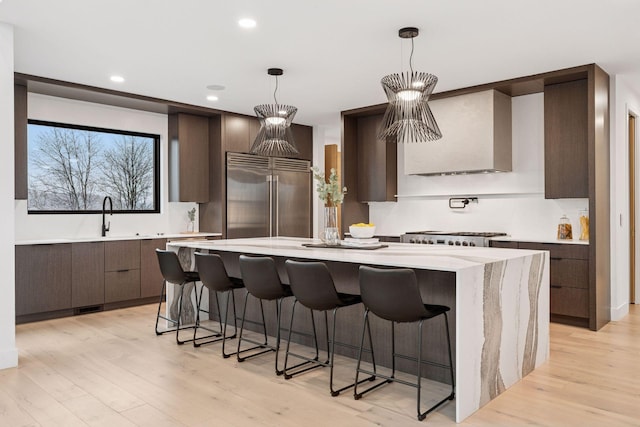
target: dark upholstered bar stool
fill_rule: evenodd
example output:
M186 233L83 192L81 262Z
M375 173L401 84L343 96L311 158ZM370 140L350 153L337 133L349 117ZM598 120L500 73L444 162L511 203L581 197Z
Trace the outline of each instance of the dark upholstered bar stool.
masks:
M238 343L237 357L239 362L269 352L275 351L275 371L278 376L284 372L278 368L278 357L280 346L280 330L283 299L293 295L289 286L281 283L274 261L271 257L239 255L239 264L243 282L248 292L245 297ZM249 295L259 299L264 337L262 342L243 338L244 324L246 320L246 309ZM269 345L268 340L264 315L263 301L276 301L277 328L275 345ZM252 348L240 349L243 340L256 345ZM240 356L245 352L262 349L247 356Z
M218 317L222 331L222 337L217 337L204 342L201 338L196 339L196 332L194 329L194 346L197 347L206 344L222 341L222 354L225 359L236 353L225 353L225 344L226 340L235 338L237 333L237 318L235 308L235 301L234 290L243 288L244 284L242 280L238 278L229 277L222 260L220 256L216 254L210 254L196 253L195 258L196 266L203 284L200 293L199 303L197 309L197 321L199 324L199 317L201 310L200 305L202 302L202 294L204 287L215 294L218 311ZM224 327L222 324L222 316L218 299L218 293L226 295L226 303ZM230 301L233 312L234 330L233 335L227 336L227 327L229 323L229 305Z
M185 340L179 340L179 334L180 330L193 329L195 334L199 328L201 328L197 319L195 325L185 326L181 326L182 308L182 301L184 297L184 288L187 283L193 282L196 301L196 306L200 305L196 288L196 282L201 281L198 272L188 271L184 271L175 252L166 250L156 249L158 259L160 268L163 278L163 282L157 314L155 329L156 334L159 335L169 332L176 331L176 342L179 344L194 341L193 339ZM179 310L177 319L172 319L161 315L160 312L165 295L167 281L180 287L179 298ZM161 331L158 328L159 319L163 319L175 325L175 327ZM220 336L220 334L207 328L202 328L214 334L202 338L210 338L216 336Z
M332 396L337 396L343 391L354 386L354 382L334 391L333 383L334 359L335 349L336 315L339 308L362 303L360 295L340 293L336 291L334 283L328 268L323 262L304 262L289 260L285 262L291 288L295 298L292 310L284 364L284 373L285 379L289 379L293 376L320 367L330 367L330 378L329 387ZM310 310L314 337L316 336L314 316L314 311L324 312L327 348L327 360L323 362L318 359L318 345L316 339L316 357L312 358L291 352L290 347L295 308L297 302L306 307ZM307 363L313 365L295 370L288 366L289 355L307 361L296 366L300 367ZM329 338L329 329L327 313L330 309L333 314L333 318L331 338ZM361 381L374 380L374 376Z
M412 386L417 388L417 406L418 420L424 420L427 414L434 410L448 400L453 400L455 396L454 375L447 312L451 309L445 306L424 304L422 301L415 272L411 269L383 269L364 266L359 267L359 279L362 299L366 308L364 318L363 330L356 372L356 383L359 372L375 374L360 368L365 326L369 325L369 313L373 312L376 316L391 322L392 328L392 374L389 376L374 374L386 380L361 392L357 391L357 383L354 389L354 399L358 399L366 393L387 383L396 382ZM423 363L448 369L451 377L451 393L426 411L421 412L421 367ZM424 321L442 315L444 316L448 349L449 365L443 365L438 363L422 361L422 331ZM417 358L400 355L395 353L395 331L394 327L396 322L418 322ZM395 361L396 357L412 360L416 362L416 370L417 382L413 383L395 378Z

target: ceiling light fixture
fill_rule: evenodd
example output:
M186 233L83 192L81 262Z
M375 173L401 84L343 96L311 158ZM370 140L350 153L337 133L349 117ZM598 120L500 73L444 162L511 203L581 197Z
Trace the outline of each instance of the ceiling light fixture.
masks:
M412 61L414 46L414 38L418 36L419 30L414 27L406 27L399 30L399 37L404 39L411 38L411 53L409 62L410 72L387 75L381 79L381 83L388 99L388 105L377 138L396 142L422 142L440 139L442 135L427 102L439 79L434 75L413 70Z
M218 96L214 95L209 95L205 98L209 101L218 101Z
M279 68L269 68L267 73L271 76L275 76L276 82L274 93L274 104L264 104L253 107L261 126L257 136L251 148L251 153L267 156L286 157L297 155L299 153L295 145L292 132L290 126L298 108L292 106L279 104L277 100L276 95L278 88L278 76L283 75L283 70Z
M121 76L117 75L112 75L110 78L111 81L117 83L122 83L126 80Z
M238 25L243 28L245 28L247 29L256 27L257 24L255 20L250 18L243 18L238 21Z

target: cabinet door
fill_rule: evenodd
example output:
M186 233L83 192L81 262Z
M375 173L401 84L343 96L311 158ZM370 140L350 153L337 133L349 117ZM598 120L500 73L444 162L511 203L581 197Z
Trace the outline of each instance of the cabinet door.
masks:
M357 144L358 198L360 202L379 201L396 201L395 195L397 191L397 147L395 143L388 143L377 138L378 128L383 118L383 114L361 117L357 118Z
M308 126L300 125L296 124L292 124L291 128L296 146L299 152L298 158L308 160L313 160L313 132L312 127Z
M170 201L193 202L209 202L209 121L208 117L180 113L169 116L169 132L170 144L169 153L171 173Z
M103 304L104 302L104 291L105 251L103 242L85 242L81 243L72 243L71 269L72 271L72 307L80 307Z
M105 273L105 303L110 303L114 302L131 300L140 298L140 269L130 269L132 270L110 271Z
M256 119L253 125L248 117L236 115L228 114L223 117L223 127L224 145L225 151L248 153L255 138L259 126ZM251 131L256 132L251 140Z
M159 296L162 288L163 277L160 271L157 257L155 249L166 249L166 239L151 239L149 240L141 240L140 245L141 258L140 275L140 297L143 298L155 296Z
M56 244L54 245L19 245L15 247L16 254L15 265L16 270L15 279L15 288L16 312L17 316L29 314L46 312L71 308L71 244Z
M589 198L588 179L588 100L587 79L574 81L550 85L546 85L544 91L545 173L545 197L550 199L559 198Z

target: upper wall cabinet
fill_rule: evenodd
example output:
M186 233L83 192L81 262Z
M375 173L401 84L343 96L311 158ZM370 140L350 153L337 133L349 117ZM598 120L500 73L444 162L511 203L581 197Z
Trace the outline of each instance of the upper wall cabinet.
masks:
M14 158L15 166L15 200L26 200L28 195L27 156L27 86L16 84L14 86L14 100L15 152Z
M397 189L397 147L395 143L377 139L377 132L383 118L383 114L357 117L357 161L358 179L357 188L358 200L363 202L376 201L396 201L395 196Z
M173 202L197 202L201 203L209 201L209 117L179 113L169 115L168 125L169 145L169 170L170 177L169 200Z
M545 197L549 199L564 198L589 198L589 191L588 172L589 168L588 159L588 92L587 79L581 79L575 81L546 85L544 89L545 175Z
M405 144L404 156L405 174L418 174L425 175L449 173L460 173L494 171L512 171L512 128L511 97L496 90L483 91L438 99L428 102L442 133L442 139L431 142Z

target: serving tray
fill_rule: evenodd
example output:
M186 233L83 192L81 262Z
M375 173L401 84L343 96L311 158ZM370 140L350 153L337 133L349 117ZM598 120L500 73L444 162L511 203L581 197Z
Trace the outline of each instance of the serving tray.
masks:
M362 246L358 246L336 245L330 245L322 243L317 244L305 243L301 246L312 248L323 248L346 249L353 249L370 250L374 250L388 247L388 245L380 244L376 245Z

